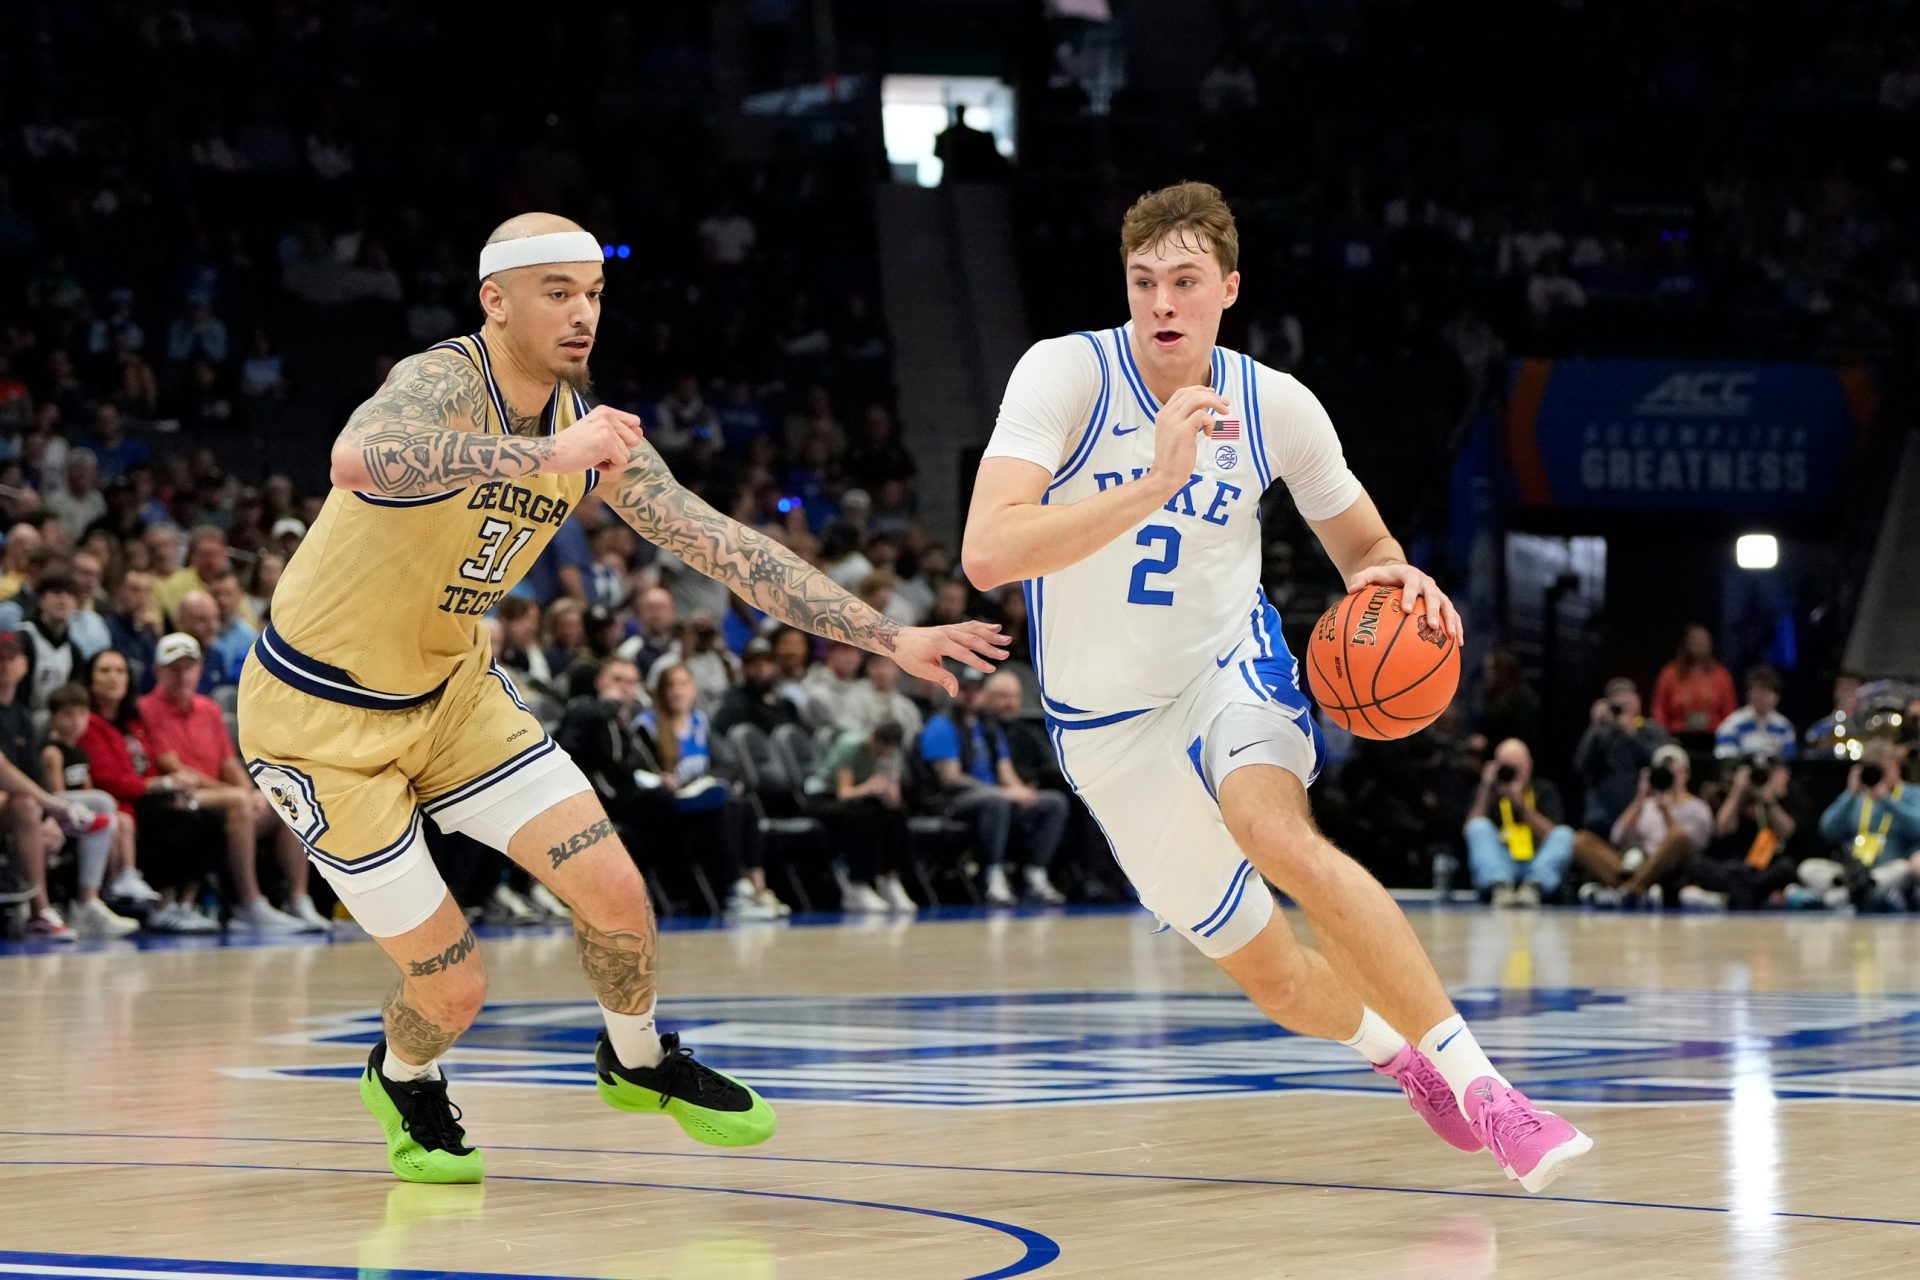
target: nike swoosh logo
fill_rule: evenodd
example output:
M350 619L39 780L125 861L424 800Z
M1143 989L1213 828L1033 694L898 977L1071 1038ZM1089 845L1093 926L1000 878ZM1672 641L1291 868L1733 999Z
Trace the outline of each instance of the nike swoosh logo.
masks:
M1259 740L1254 743L1247 744L1229 751L1229 758L1235 757L1241 752L1271 740Z
M1238 643L1226 656L1216 659L1217 668L1223 668L1231 662L1240 647Z
M1134 432L1141 429L1137 426L1123 429L1117 422L1112 429L1112 434L1116 436L1123 436Z
M1464 1030L1464 1027L1453 1032L1436 1046L1436 1052L1443 1052L1448 1044Z

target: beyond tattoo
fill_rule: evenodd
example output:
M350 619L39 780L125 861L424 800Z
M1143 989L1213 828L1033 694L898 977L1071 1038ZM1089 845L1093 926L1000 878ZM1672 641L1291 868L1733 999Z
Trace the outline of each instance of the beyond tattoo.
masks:
M389 1046L406 1062L420 1064L430 1063L448 1050L457 1037L459 1031L442 1028L405 1003L403 986L395 989L386 1000L383 1010L383 1018Z
M725 516L675 481L657 452L644 441L634 450L607 500L643 536L673 552L692 567L718 579L764 611L792 625L875 652L892 654L901 624L860 601L778 542Z
M477 941L469 928L460 939L440 953L425 960L409 962L409 976L414 977L428 976L460 964L477 948Z
M485 434L489 399L482 376L463 355L442 349L410 357L396 365L386 384L351 416L342 437L359 450L375 492L387 496L418 496L467 487L483 481L533 474L552 456L553 439L518 439L538 431L541 419L512 414L514 438Z
M646 927L642 933L601 931L576 916L575 925L578 948L583 969L595 990L600 1004L617 1013L642 1014L654 1004L654 968L656 936L648 903Z
M613 833L610 820L602 819L570 837L548 851L554 869L561 867L567 860L607 839Z

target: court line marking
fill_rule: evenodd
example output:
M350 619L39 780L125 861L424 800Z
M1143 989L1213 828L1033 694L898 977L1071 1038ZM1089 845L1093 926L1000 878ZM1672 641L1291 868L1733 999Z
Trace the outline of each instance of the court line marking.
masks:
M800 1193L643 1181L577 1178L542 1175L491 1174L489 1180L496 1181L688 1191L816 1203L908 1213L983 1227L1009 1237L1023 1247L1023 1255L1008 1265L989 1272L970 1275L966 1280L1006 1280L1042 1269L1058 1259L1063 1251L1057 1241L1039 1231L1006 1222L960 1213L906 1205ZM0 1159L0 1166L65 1167L114 1167L270 1171L341 1174L392 1178L391 1172L380 1170L262 1164L113 1160L31 1159Z
M1682 1204L1492 1191L1215 1176L896 1162L838 1158L517 1145L488 1143L487 1149L545 1154L612 1155L659 1158L803 1164L882 1169L1105 1179L1172 1183L1353 1191L1645 1209L1714 1214L1753 1213L1744 1207ZM0 1136L369 1146L385 1145L372 1139L253 1137L225 1135L115 1134L93 1132L0 1130ZM1767 1217L1920 1228L1920 1220L1773 1210ZM939 1216L965 1217L903 1206L883 1206ZM488 1175L538 1181L583 1181L563 1178L542 1179L519 1175ZM188 1165L178 1167L281 1168L277 1166ZM604 1185L652 1186L661 1184L615 1182ZM0 1164L35 1162L0 1160ZM168 1168L168 1162L145 1162ZM998 1226L985 1219L967 1219ZM1002 1271L994 1276L1022 1274Z
M93 1255L57 1252L0 1251L0 1276L41 1276L74 1277L78 1280L151 1280L158 1276L189 1275L198 1280L358 1280L366 1271L357 1267L288 1263L257 1263L175 1258L150 1258L127 1255ZM380 1268L379 1273L394 1280L583 1280L587 1278L543 1274Z

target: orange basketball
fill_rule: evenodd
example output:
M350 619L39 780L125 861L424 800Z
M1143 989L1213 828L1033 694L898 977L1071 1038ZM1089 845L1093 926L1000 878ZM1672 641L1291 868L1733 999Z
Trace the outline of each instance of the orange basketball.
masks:
M1308 684L1313 697L1331 721L1359 737L1376 740L1401 739L1429 725L1444 712L1457 690L1460 674L1460 652L1449 633L1428 623L1423 615L1408 615L1401 606L1401 587L1371 586L1352 593L1327 610L1316 623L1308 645Z

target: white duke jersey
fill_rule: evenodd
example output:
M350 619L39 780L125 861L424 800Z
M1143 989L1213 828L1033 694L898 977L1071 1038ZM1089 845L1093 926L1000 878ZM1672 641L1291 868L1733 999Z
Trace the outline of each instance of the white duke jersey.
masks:
M1318 520L1342 514L1362 493L1324 408L1300 381L1218 346L1212 353L1213 388L1231 407L1199 442L1192 477L1161 509L1078 564L1024 584L1033 652L1047 715L1063 723L1092 727L1170 703L1199 676L1237 660L1277 660L1294 676L1276 616L1261 590L1260 498L1276 477L1285 483L1303 518ZM1153 463L1157 404L1132 356L1129 326L1097 333L1078 333L1036 343L1014 369L985 457L1013 457L1042 466L1052 475L1042 505L1073 503L1142 478Z

